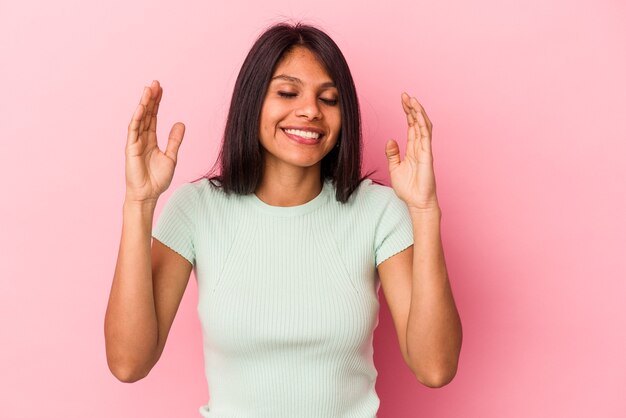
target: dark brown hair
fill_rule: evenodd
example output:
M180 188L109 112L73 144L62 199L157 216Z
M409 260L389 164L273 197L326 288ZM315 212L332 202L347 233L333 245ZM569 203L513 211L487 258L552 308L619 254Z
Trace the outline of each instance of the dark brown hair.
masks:
M259 142L258 131L261 110L268 87L275 68L285 54L297 46L306 47L317 57L334 82L339 94L338 100L341 113L341 128L336 145L321 161L321 180L331 179L336 189L336 199L344 204L351 194L369 174L361 177L361 166L362 144L360 112L355 86L347 63L339 48L331 38L318 28L300 23L293 24L279 23L269 28L259 36L246 57L236 81L232 97L219 156L212 169L201 178L207 178L214 186L221 187L226 193L247 194L254 192L260 180L263 168L262 148ZM219 174L214 174L217 165L220 169Z

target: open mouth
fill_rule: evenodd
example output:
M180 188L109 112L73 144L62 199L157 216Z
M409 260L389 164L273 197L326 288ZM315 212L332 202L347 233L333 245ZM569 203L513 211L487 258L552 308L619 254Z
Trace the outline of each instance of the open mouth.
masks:
M291 139L297 142L305 144L317 144L324 135L317 132L307 131L296 129L289 129L282 128L283 132Z
M283 129L286 133L308 139L319 139L322 135L316 132L306 131L295 129Z

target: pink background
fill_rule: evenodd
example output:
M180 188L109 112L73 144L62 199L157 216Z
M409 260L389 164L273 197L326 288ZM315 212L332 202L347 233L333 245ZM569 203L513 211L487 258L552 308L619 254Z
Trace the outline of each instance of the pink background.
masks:
M450 278L465 331L458 375L447 387L432 390L419 384L403 364L387 306L383 303L375 343L375 358L379 373L380 417L626 417L626 304L626 220L626 117L626 7L622 1L511 0L364 2L266 0L262 3L179 1L174 2L57 0L53 2L0 1L0 125L2 186L0 268L0 417L197 417L197 408L207 401L199 323L196 317L196 285L191 280L161 360L146 379L131 385L119 383L107 369L104 350L103 319L119 244L124 193L124 149L127 125L144 85L158 78L164 87L159 134L163 147L172 122L183 121L188 127L174 181L159 203L158 212L175 187L206 172L216 155L233 84L245 54L264 27L283 18L302 19L326 29L344 51L353 72L362 104L366 146L366 169L378 169L378 179L388 180L383 144L390 136L405 142L405 122L398 97L404 89L419 99L434 123L433 140L438 193L443 212L442 233Z

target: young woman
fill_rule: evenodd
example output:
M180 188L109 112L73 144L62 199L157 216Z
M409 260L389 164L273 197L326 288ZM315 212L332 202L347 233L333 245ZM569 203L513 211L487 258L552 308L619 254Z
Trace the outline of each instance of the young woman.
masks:
M182 122L172 127L165 152L159 150L156 137L157 114L163 90L157 81L146 87L129 125L126 149L126 192L121 243L105 321L107 361L112 372L120 381L133 382L146 376L159 358L193 268L199 289L198 311L203 330L206 373L211 401L199 409L203 417L375 417L380 402L375 390L376 370L373 363L372 334L378 322L378 291L380 284L389 305L404 361L420 382L432 388L448 384L456 373L462 338L461 325L447 276L440 234L441 211L436 197L431 142L432 124L416 99L403 93L400 101L408 123L408 140L404 159L400 158L398 144L391 139L386 145L392 189L361 176L361 129L357 96L349 68L336 44L322 30L306 25L277 24L262 34L249 52L236 81L219 159L219 173L182 185L170 196L153 231L152 226L156 201L171 183L184 130Z

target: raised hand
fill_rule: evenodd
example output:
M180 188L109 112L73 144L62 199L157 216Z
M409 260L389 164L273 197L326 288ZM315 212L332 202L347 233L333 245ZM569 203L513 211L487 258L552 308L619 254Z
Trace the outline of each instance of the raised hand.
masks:
M126 179L126 200L143 202L157 199L170 185L176 164L178 151L184 135L185 125L179 122L174 124L170 132L165 152L161 151L158 147L156 132L158 110L163 91L158 81L154 80L150 87L145 87L138 105L129 124L126 148L126 163L125 167Z
M387 156L392 187L397 195L406 203L410 210L426 211L439 209L436 190L431 141L432 125L423 108L416 99L402 92L401 100L402 106L407 118L408 130L407 134L408 138L404 160L401 161L397 142L392 139L387 142L385 151Z

